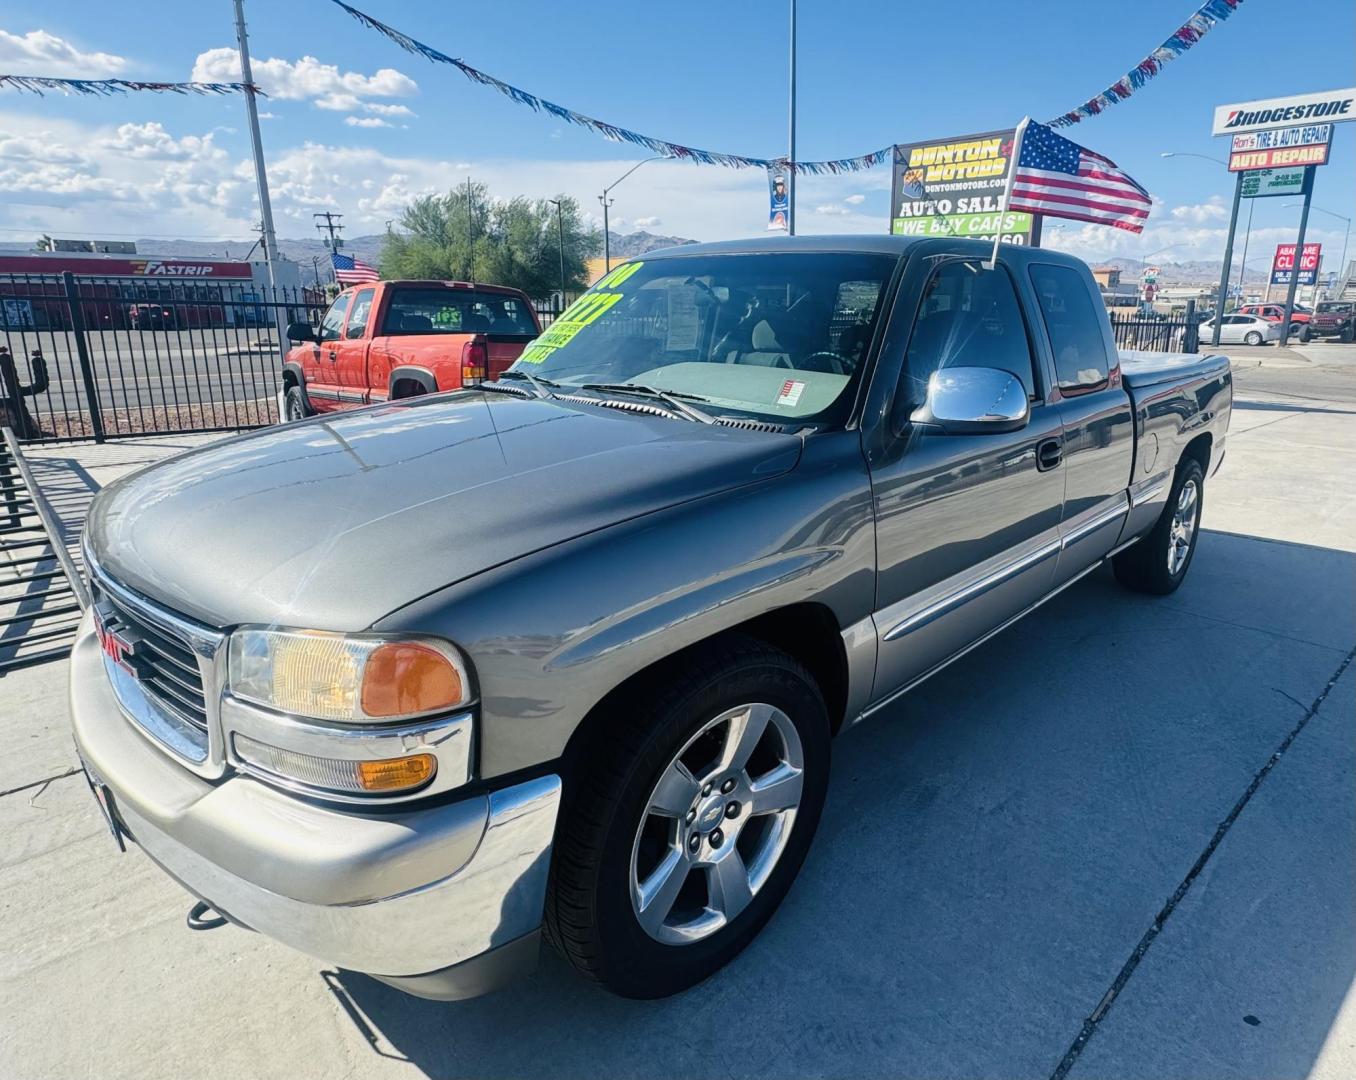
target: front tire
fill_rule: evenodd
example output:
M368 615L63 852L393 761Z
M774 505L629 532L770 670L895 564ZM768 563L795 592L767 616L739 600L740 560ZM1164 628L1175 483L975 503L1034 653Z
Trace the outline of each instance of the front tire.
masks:
M287 388L285 399L285 422L293 422L305 419L309 414L305 398L300 387L296 385L292 385Z
M1118 581L1131 590L1157 595L1169 595L1181 586L1193 558L1199 535L1199 525L1203 503L1203 473L1200 463L1192 457L1179 467L1165 507L1153 530L1132 546L1114 557L1113 568Z
M726 965L754 938L788 892L814 836L827 791L830 744L828 716L820 690L808 672L790 656L755 639L732 635L695 649L642 680L612 708L583 754L562 814L546 907L546 935L573 966L620 996L657 999L689 988Z

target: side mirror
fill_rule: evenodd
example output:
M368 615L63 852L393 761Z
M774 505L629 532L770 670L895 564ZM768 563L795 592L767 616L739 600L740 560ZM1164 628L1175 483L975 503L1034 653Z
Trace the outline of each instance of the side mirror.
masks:
M929 381L926 402L911 413L910 422L936 428L945 434L976 434L1013 432L1025 427L1029 419L1029 408L1026 390L1020 380L1008 371L993 368L957 367L934 372Z
M288 340L295 343L310 342L316 342L318 339L314 330L308 323L300 322L292 322L287 326L286 335Z

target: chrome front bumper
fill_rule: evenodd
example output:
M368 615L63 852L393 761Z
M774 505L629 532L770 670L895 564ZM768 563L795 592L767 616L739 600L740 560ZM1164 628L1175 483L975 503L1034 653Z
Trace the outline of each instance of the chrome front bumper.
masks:
M554 774L442 806L369 814L296 798L248 776L234 775L212 783L181 766L122 715L105 673L98 644L87 618L72 652L70 707L77 749L88 766L112 792L118 815L143 851L194 894L231 919L331 964L391 979L420 994L419 979L535 936L540 926L561 782ZM429 996L457 997L433 977ZM521 958L525 949L503 950Z

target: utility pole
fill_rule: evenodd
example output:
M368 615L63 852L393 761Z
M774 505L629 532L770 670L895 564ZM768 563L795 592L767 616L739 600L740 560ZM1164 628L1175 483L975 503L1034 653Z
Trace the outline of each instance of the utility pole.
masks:
M1236 183L1218 292L1216 309L1214 314L1211 345L1216 348L1220 342L1220 337L1227 299L1228 284L1231 276L1231 264L1236 227L1242 192L1243 172L1236 172Z
M253 158L261 216L261 236L273 299L277 300L279 254L271 207L248 44L248 38L242 0L233 0L242 82L247 86L244 95L251 138ZM285 309L280 305L274 308L280 357L286 346L285 323Z
M475 281L474 245L475 241L473 211L473 187L471 178L468 174L467 181L467 228L469 271L469 280L473 285Z
M554 204L557 210L559 257L561 308L563 310L566 299L566 284L564 246L562 200L558 199L547 200Z
M790 0L789 100L788 181L788 210L787 223L789 236L795 236L796 207L796 66L797 0Z
M342 239L341 234L344 227L340 224L343 215L327 211L313 213L316 229L323 234L328 233L328 246L332 253L337 253L342 246Z

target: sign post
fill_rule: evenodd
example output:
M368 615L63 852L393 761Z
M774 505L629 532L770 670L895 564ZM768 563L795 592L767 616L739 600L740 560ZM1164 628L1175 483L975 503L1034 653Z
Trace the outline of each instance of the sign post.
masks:
M1236 227L1243 186L1242 172L1236 174L1236 182L1217 298L1217 302L1213 320L1211 347L1219 346L1230 273Z
M1314 172L1313 167L1308 167L1306 171L1304 195L1296 245L1295 267L1290 276L1281 326L1281 337L1277 347L1286 347L1289 339L1289 330L1304 251L1304 242L1311 202ZM1315 284L1317 284L1317 266L1315 272Z

